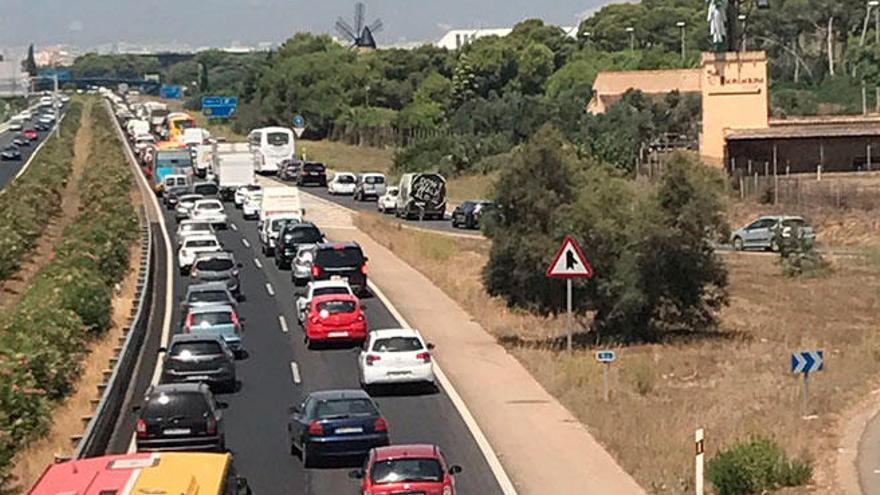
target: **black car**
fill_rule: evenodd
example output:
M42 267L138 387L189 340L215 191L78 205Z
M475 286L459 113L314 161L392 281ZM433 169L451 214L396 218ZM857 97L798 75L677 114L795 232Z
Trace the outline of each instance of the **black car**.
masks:
M41 122L37 122L34 126L36 130L40 132L44 132L48 131L52 128L51 124Z
M389 445L388 426L375 404L367 393L362 390L329 390L310 393L300 406L290 407L291 419L288 425L288 432L292 454L299 454L305 467L312 467L319 459L333 457L341 458L354 457L363 457L373 448Z
M362 249L356 242L345 242L343 243L322 243L317 245L311 267L311 281L320 280L329 280L337 277L348 280L349 284L356 293L363 293L367 287L367 264L368 258L364 256Z
M222 414L221 410L228 406L224 403L216 401L208 386L204 383L155 384L148 389L142 405L133 408L139 415L136 425L136 443L138 451L182 450L199 451L225 451L225 438Z
M235 356L222 339L216 336L189 334L178 334L173 336L167 348L160 349L160 353L164 353L161 379L161 383L195 383L202 382L207 384L215 390L234 391L236 387L236 379Z
M171 210L176 206L179 200L179 197L185 194L190 194L191 188L189 185L183 184L185 185L176 185L165 188L163 195L163 202L167 209Z
M10 160L14 160L16 161L21 160L22 156L19 147L14 145L7 145L0 153L0 159L5 161Z
M315 244L323 242L323 235L319 229L311 222L304 222L300 223L290 223L286 225L277 238L276 245L274 252L275 263L278 268L289 268L291 265L291 261L296 255L299 246L305 244Z
M302 166L296 178L296 186L315 185L325 187L327 186L326 168L323 163L315 162L305 162Z
M19 134L12 140L12 144L17 146L20 147L30 147L31 143L31 141L23 135Z
M480 225L481 219L485 213L494 207L494 203L484 200L468 200L456 207L451 216L451 222L453 227L457 227L469 229L479 229Z

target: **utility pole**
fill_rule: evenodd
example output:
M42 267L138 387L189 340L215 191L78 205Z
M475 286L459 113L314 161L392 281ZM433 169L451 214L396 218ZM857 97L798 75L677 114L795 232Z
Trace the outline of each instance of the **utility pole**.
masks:
M634 46L635 42L634 35L634 27L630 26L628 26L625 31L629 33L630 41L630 52L634 51Z
M686 57L686 34L685 29L686 23L683 21L677 21L676 26L680 28L681 34L681 56L683 62Z
M742 32L742 39L740 51L747 51L747 34L746 36L747 28L747 16L744 14L740 14L737 18L742 24L743 27Z

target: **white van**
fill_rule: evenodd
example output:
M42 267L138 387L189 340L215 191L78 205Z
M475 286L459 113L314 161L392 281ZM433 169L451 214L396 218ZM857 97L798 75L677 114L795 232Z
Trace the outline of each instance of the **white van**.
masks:
M250 151L254 154L254 170L259 173L277 173L282 161L294 158L295 154L295 148L294 135L291 129L280 127L267 127L253 130L248 134L248 143Z

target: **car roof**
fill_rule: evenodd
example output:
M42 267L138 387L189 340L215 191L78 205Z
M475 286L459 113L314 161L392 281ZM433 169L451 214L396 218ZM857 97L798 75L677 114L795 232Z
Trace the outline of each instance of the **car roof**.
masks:
M421 338L421 334L417 330L408 328L390 328L384 329L370 330L370 334L376 338L383 337L383 338L398 337L413 337L413 336Z
M429 444L406 444L402 445L394 445L376 448L375 451L376 461L383 461L391 459L410 458L440 458L440 452L437 446Z
M327 294L313 297L312 302L315 304L328 301L344 301L359 302L359 299L355 296L351 294Z
M220 343L224 343L221 337L217 335L198 333L193 333L187 334L176 334L172 336L169 346L174 344L181 343L191 342L214 341Z
M352 241L346 241L342 242L326 242L317 244L317 248L320 250L331 250L353 248L360 248L359 243Z
M214 251L207 253L202 253L198 254L195 261L197 262L206 259L228 259L234 261L234 256L232 252L226 251Z
M360 389L339 389L335 390L314 391L309 394L310 397L317 400L328 400L351 399L370 399L370 396L364 391Z
M384 174L380 173L364 173L360 175L363 177L375 176L384 177Z
M310 282L311 288L314 289L320 288L339 287L351 288L349 282L343 279L338 280L319 280Z
M220 281L215 281L211 282L207 282L190 285L187 289L187 293L209 291L223 290L227 290L226 282Z
M220 200L215 198L203 198L205 199L200 199L196 201L196 204L205 204L209 203L214 204L222 204Z
M234 308L228 304L219 303L213 304L193 307L189 309L189 313L192 314L216 313L221 312L233 312Z
M285 230L289 228L291 229L300 228L317 228L317 227L313 222L307 221L301 221L303 222L294 223L290 223L285 226Z
M202 392L207 386L203 383L168 383L162 384L153 385L148 391L148 395L152 395L166 393L166 394L178 392Z
M186 237L186 242L204 240L208 240L210 239L219 242L218 238L213 234L198 234L192 235Z

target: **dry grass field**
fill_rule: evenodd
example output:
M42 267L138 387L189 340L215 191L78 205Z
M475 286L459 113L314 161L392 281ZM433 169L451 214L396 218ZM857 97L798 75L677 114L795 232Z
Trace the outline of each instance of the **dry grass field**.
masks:
M405 230L373 214L362 214L356 220L357 226L420 270L473 315L488 331L509 343L514 336L532 343L507 346L547 389L580 418L629 472L653 494L692 494L693 429L705 427L708 457L734 442L758 433L776 438L790 454L811 459L816 467L811 493L837 493L830 480L842 411L872 389L874 377L880 373L880 336L876 331L876 316L880 307L880 264L877 257L834 259L830 277L798 281L783 277L773 254L724 254L730 273L731 305L722 312L722 330L703 339L657 345L640 345L616 349L619 359L611 366L611 401L604 403L602 395L602 368L592 357L596 349L580 349L570 355L542 342L562 335L562 323L508 310L500 300L487 296L480 285L480 271L487 258L488 242L458 239L430 233ZM809 349L824 349L827 369L811 377L811 406L809 419L802 418L801 381L789 372L790 352Z

